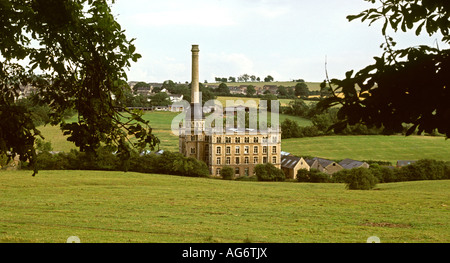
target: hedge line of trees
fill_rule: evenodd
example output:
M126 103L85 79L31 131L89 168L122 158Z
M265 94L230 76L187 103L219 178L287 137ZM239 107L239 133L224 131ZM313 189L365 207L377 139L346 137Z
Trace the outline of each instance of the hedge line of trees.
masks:
M346 183L349 189L371 189L378 183L385 183L422 180L446 180L450 179L450 162L439 161L435 160L423 159L402 168L396 168L381 166L378 164L372 164L369 169L365 168L355 168L349 170L345 169L335 173L331 176L318 170L313 169L309 171L302 169L297 172L297 180L300 182L325 183Z
M38 169L43 170L93 170L116 171L128 171L144 173L152 173L176 175L194 177L209 177L209 170L205 163L193 158L186 157L179 153L167 152L160 154L153 154L155 153L141 155L137 153L132 153L128 161L124 162L108 147L101 147L93 154L72 150L68 153L64 153L52 154L48 152L42 152L38 154L37 161Z

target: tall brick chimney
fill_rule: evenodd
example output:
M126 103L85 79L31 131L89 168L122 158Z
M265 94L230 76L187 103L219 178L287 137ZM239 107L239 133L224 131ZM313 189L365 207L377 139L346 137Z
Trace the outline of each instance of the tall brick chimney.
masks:
M191 103L195 104L200 103L199 98L199 49L198 45L192 45L192 51L191 49L192 55L192 72L191 93Z

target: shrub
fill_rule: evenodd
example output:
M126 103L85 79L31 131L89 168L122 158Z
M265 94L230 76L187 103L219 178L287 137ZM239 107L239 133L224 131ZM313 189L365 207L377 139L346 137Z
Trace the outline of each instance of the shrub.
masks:
M255 170L258 181L285 181L285 176L284 172L280 169L276 168L273 164L269 163L265 163L267 164L258 164L255 168Z
M377 180L368 169L364 168L355 168L350 170L346 178L346 183L347 189L354 190L369 190L374 188L377 183Z
M330 174L329 176L328 174L318 171L320 170L314 169L310 169L312 170L308 171L304 169L300 169L297 173L297 181L300 182L322 183L326 183L331 182Z
M224 180L232 180L234 176L234 172L233 168L229 167L230 166L225 166L221 171L221 175Z
M309 171L305 169L299 169L297 172L297 178L298 182L309 182Z
M346 183L346 180L350 172L351 171L347 169L343 169L333 174L332 177L331 181L334 183Z
M315 183L326 183L331 182L331 178L330 175L327 174L319 171L320 170L315 169L311 169L309 176L310 178L310 182Z
M397 179L395 175L394 170L387 167L383 167L377 164L374 164L370 166L369 170L377 179L379 183L386 183L395 182Z

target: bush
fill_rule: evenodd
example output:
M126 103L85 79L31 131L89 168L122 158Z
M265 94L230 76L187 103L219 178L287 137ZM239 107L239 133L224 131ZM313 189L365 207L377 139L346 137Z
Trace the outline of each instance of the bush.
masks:
M315 169L311 169L309 176L310 178L310 182L315 183L326 183L331 182L331 178L330 175L327 174L319 171L320 170Z
M331 182L332 181L334 183L346 183L347 178L350 172L351 171L347 169L343 169L333 174Z
M269 163L265 163L267 164L258 164L255 168L255 170L258 181L285 181L285 176L284 172L280 169L276 168L273 164Z
M230 166L225 166L221 171L221 175L224 180L232 180L234 176L234 172L233 168L229 167Z
M436 180L449 179L448 174L446 174L446 171L448 164L442 161L424 159L416 162L401 169L405 178L409 181L422 180Z
M369 170L377 179L379 183L388 183L397 181L397 178L395 174L394 170L387 167L383 167L377 164L374 164L370 166Z
M369 190L374 188L377 183L377 178L375 178L369 170L365 168L354 168L350 170L346 178L346 183L347 189L354 190Z
M94 153L88 153L80 152L76 150L72 150L68 153L51 154L48 152L43 152L37 155L37 166L39 170L95 170L118 171L123 171L124 167L119 157L114 154L110 148L106 147L101 147ZM207 165L203 162L193 158L188 158L178 153L165 152L161 155L151 154L141 156L136 153L132 153L129 160L127 170L129 171L145 173L156 173L177 175L195 177L209 177L209 171Z
M304 169L301 169L297 171L297 181L300 182L322 183L326 183L331 182L331 178L328 174L321 172L320 171L316 169L312 169L308 171Z
M297 181L300 182L309 182L309 171L305 169L299 169L297 172Z

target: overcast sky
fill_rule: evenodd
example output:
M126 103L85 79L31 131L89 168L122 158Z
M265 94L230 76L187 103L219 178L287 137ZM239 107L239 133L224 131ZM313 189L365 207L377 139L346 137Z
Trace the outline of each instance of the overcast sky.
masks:
M128 38L136 38L135 44L142 57L137 63L133 63L128 74L129 81L162 82L169 79L178 82L191 81L191 44L198 44L200 49L200 81L214 82L215 77L237 77L243 74L254 75L262 79L268 75L273 76L276 81L288 81L301 78L307 81L320 82L325 79L325 58L327 58L327 70L330 78L343 78L345 72L352 69L359 70L373 62L373 57L382 55L380 45L385 41L381 34L381 23L370 25L358 21L348 22L346 16L375 6L363 0L199 0L117 0L112 9ZM397 34L390 33L402 48L419 44L434 45L436 36L430 37L426 36L417 37L413 34Z

